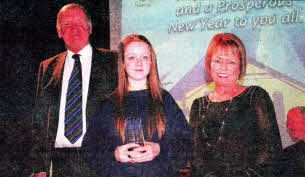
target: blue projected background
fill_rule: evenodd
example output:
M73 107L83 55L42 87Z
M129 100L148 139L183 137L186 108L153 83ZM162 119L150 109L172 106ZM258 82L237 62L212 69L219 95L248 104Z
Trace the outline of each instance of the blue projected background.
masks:
M164 88L170 91L187 117L193 100L209 92L213 87L213 83L208 83L204 67L204 58L206 50L210 41L215 34L228 32L236 34L245 44L248 64L246 76L241 84L248 85L259 85L266 89L273 100L282 137L283 147L287 147L293 143L286 129L286 115L289 109L298 105L305 106L305 1L279 0L195 0L168 0L164 1L152 0L122 0L121 38L131 33L144 35L151 41L157 56L159 73Z

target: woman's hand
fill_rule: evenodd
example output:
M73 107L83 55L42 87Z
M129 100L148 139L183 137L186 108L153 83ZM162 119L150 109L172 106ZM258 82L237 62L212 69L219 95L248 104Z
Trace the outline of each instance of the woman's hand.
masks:
M144 142L144 146L140 146L132 150L137 153L131 156L132 162L143 162L152 161L160 152L160 145L158 143L150 142Z
M132 157L139 153L139 152L132 150L130 152L130 149L136 148L140 147L140 145L135 143L130 143L120 146L116 147L114 154L115 155L115 159L120 162L133 162Z

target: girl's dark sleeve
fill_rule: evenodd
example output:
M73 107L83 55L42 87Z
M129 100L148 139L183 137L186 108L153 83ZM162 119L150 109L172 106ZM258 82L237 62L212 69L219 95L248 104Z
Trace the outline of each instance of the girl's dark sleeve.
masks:
M107 169L111 169L111 164L115 161L114 154L114 143L109 140L106 135L107 131L108 122L112 120L108 110L110 106L106 105L108 104L103 102L99 110L89 122L88 126L87 131L83 140L82 147L83 157L85 161L91 170L95 171L98 176L102 176L107 173Z
M257 162L258 166L264 170L264 176L277 176L276 172L280 170L277 169L280 168L279 163L279 158L282 151L282 146L281 139L275 113L273 104L270 98L268 93L263 89L259 87L255 87L255 91L253 93L251 102L252 101L253 105L256 110L257 117L259 122L259 126L263 139L261 145L260 153Z
M193 136L192 137L193 139L192 144L193 142L192 155L192 159L193 161L196 156L197 158L198 150L198 134L196 132L198 125L199 107L199 99L197 99L193 101L190 112L190 128Z
M165 133L162 138L160 144L160 156L165 159L162 160L166 161L174 170L185 168L189 159L191 152L192 147L191 138L191 134L189 126L187 121L182 111L177 104L171 95L167 92L166 92L163 99L164 105L164 111L167 121L166 126Z

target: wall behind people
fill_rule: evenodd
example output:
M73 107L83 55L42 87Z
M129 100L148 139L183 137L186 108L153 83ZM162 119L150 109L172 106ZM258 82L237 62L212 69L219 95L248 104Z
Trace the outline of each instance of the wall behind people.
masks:
M72 2L83 4L91 16L93 27L91 43L96 47L109 48L109 2L95 0L91 1L79 0L72 1L70 0L48 1L47 0L37 1L32 0L26 1L10 0L12 1L5 1L0 3L1 10L0 11L0 33L1 37L0 44L1 47L0 54L0 123L1 142L3 142L0 151L8 153L3 153L3 160L0 161L0 177L3 173L8 176L20 175L24 167L23 161L27 154L30 143L25 136L29 130L29 126L30 120L26 119L31 112L36 87L35 83L38 66L41 61L57 54L62 51L66 50L63 41L58 38L56 28L56 16L61 7Z
M141 0L133 0L131 1L122 1L121 35L125 36L132 33L138 33L147 36L156 50L159 72L163 85L174 97L184 112L188 116L191 105L194 99L208 93L213 87L213 83L209 85L204 69L203 58L209 42L216 33L233 33L240 37L246 47L248 64L246 77L243 81L243 85L258 85L267 90L274 103L278 123L284 148L293 143L286 129L286 120L285 116L290 108L299 105L305 105L305 37L302 33L305 29L305 1L281 0L251 0L247 1L243 0L173 0L163 1Z

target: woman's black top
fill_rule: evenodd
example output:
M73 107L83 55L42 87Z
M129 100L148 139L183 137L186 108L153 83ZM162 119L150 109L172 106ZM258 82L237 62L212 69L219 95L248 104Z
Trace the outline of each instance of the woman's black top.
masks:
M276 176L276 159L281 150L281 141L273 105L268 93L260 87L256 86L251 86L246 88L243 92L229 100L218 102L213 102L206 96L195 99L192 105L190 115L190 124L194 141L191 164L192 168L192 176L238 177L239 176Z

